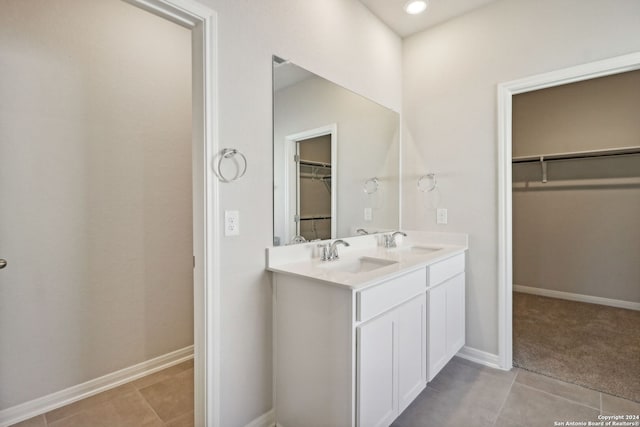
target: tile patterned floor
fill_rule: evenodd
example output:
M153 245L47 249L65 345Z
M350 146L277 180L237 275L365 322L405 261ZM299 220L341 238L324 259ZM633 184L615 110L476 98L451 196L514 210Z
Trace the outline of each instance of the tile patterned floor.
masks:
M640 404L519 369L508 372L488 368L456 357L441 371L414 402L401 414L391 427L552 427L556 421L598 421L598 415L640 415ZM193 427L193 362L189 361L130 383L17 424L12 427Z
M174 366L113 389L49 412L14 425L13 427L194 427L193 408L193 360Z
M461 426L480 427L552 427L557 422L578 421L589 422L598 422L598 415L640 415L640 404L516 368L509 372L492 369L455 357L434 379L421 394L400 416L391 427L457 427Z

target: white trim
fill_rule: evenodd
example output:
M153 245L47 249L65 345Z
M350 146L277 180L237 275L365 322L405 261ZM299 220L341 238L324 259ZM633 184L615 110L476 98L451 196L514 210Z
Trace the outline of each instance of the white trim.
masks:
M188 29L191 29L197 25L197 22L190 17L188 13L184 13L176 7L176 1L173 1L174 5L163 4L162 0L124 0L124 1L158 16L162 17Z
M215 11L194 0L125 0L134 5L192 30L192 53L193 133L194 255L195 259L194 274L194 393L194 406L195 426L220 427L220 346L220 260L219 256L220 234L219 183L210 164L219 149L218 127L217 82L218 71L217 46L217 15Z
M0 427L6 427L25 420L97 394L186 361L193 358L194 346L189 346L134 365L89 381L68 388L0 411Z
M512 368L512 300L511 295L512 273L512 177L511 160L512 156L511 133L511 125L512 95L504 85L498 85L498 92L498 187L498 299L498 321L499 337L498 348L499 364L502 369L508 370Z
M498 355L486 352L473 348L465 346L455 355L461 358L486 366L496 369L503 369L500 365L500 359Z
M633 310L640 311L640 303L594 296L560 291L513 284L513 291L523 293L561 299L587 303L597 304L602 305Z
M244 427L275 427L275 417L274 410L272 409L259 417L255 419Z
M398 230L403 230L403 204L404 196L403 198L404 181L401 172L403 169L404 161L403 163L404 149L403 139L404 135L403 118L403 114L398 113L399 118L398 123L398 168Z
M285 136L284 162L285 166L284 175L284 215L285 219L284 234L284 238L280 245L288 245L294 236L290 233L292 228L290 222L292 217L290 207L292 190L290 183L291 178L295 175L298 181L296 165L291 160L295 154L297 154L296 143L303 140L325 135L331 135L331 178L332 182L331 193L331 238L335 240L337 233L337 186L334 184L337 182L338 154L338 134L337 123L333 123L328 125ZM295 201L299 203L299 194ZM299 213L299 204L297 210Z
M499 84L497 88L498 128L498 288L499 355L500 368L509 370L512 366L512 222L512 186L511 169L512 155L511 151L512 143L512 95L610 75L640 69L640 52L630 54L568 68Z

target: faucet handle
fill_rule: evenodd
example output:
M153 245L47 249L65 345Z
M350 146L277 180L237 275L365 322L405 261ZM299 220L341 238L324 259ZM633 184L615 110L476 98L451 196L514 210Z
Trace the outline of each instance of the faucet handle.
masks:
M321 243L323 244L318 244L317 246L320 250L320 255L321 261L325 261L329 260L329 244L325 243Z

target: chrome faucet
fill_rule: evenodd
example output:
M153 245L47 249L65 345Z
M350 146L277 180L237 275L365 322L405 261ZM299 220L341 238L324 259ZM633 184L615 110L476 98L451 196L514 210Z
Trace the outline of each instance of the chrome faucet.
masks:
M329 259L329 244L327 243L322 243L317 245L320 251L320 255L321 261L328 261Z
M369 232L362 228L360 228L356 230L356 233L360 235L366 235L370 234Z
M339 259L339 256L337 248L338 245L343 245L347 247L351 245L350 244L342 239L338 239L331 243L330 247L329 245L327 260L332 261L330 260L335 260Z
M384 247L387 248L393 248L397 247L397 242L396 244L395 238L397 235L401 235L405 237L407 236L407 234L401 231L395 231L390 234L386 235L384 235Z

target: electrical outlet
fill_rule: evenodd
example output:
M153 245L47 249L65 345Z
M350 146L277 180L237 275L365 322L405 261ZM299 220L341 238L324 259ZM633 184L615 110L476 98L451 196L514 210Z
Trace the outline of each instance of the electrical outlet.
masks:
M369 208L364 208L364 220L367 221L371 221L372 219L372 208L368 207Z
M240 234L239 225L239 211L226 211L224 216L225 220L225 236L235 236Z
M437 224L447 224L448 222L448 213L446 208L438 208L437 211Z

